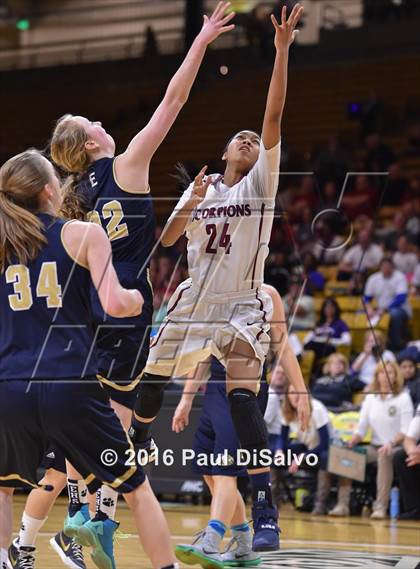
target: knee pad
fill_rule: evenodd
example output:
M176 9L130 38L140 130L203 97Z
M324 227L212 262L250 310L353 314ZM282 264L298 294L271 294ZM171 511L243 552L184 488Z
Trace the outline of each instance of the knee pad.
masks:
M154 418L159 412L163 402L164 392L165 388L168 383L169 379L168 377L145 373L142 378L139 385L138 394L134 410L137 415L144 418Z
M232 418L240 442L243 449L249 451L252 455L256 452L259 454L262 450L267 449L268 443L268 434L265 422L256 395L248 389L239 388L231 391L228 396Z

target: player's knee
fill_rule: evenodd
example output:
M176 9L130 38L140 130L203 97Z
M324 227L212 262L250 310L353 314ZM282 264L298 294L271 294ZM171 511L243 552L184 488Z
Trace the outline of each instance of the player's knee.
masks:
M66 487L67 481L67 477L66 473L61 472L50 467L46 472L43 478L40 483L45 491L52 492L58 495Z
M259 452L267 447L268 439L267 429L258 402L256 395L248 389L241 388L232 390L229 394L229 400L231 413L237 434L241 444L242 448L251 452Z
M168 377L145 373L143 376L138 389L138 397L135 406L135 412L139 417L146 418L154 418L157 414L162 406L164 394L164 390L169 380Z

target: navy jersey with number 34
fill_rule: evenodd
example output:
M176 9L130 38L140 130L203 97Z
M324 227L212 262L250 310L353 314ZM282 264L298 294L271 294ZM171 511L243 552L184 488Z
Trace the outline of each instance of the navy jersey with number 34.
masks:
M47 243L42 249L36 259L24 265L17 260L11 262L0 275L0 380L21 379L45 379L78 378L92 376L96 373L97 365L95 356L91 351L93 340L92 314L90 306L90 294L91 280L89 270L75 263L66 251L62 241L62 230L66 222L41 213L39 216L44 225Z

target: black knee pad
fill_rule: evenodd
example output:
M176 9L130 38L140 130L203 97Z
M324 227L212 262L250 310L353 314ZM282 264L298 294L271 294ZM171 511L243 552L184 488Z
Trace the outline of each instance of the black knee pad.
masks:
M139 417L148 418L154 418L160 410L163 402L164 392L166 386L170 378L163 376L156 375L145 373L140 382L138 390L138 396L135 405L134 411Z
M262 450L267 449L268 443L268 434L265 422L256 396L252 391L243 388L239 388L231 391L228 396L230 405L231 414L239 440L243 449L249 451L254 458L253 463L256 467L255 460L255 453L259 456Z

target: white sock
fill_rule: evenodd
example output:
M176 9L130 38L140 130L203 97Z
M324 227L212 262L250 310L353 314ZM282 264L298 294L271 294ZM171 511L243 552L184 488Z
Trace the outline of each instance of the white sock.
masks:
M79 500L81 504L88 504L88 490L85 482L82 478L82 480L78 480L78 488Z
M19 534L19 547L34 547L36 538L40 530L44 524L46 522L47 518L40 520L33 518L29 516L24 511L22 518L21 524L21 528Z
M116 509L118 500L118 493L109 487L104 485L98 490L97 497L97 513L100 512L106 515L110 520L115 520Z
M7 566L8 558L8 550L6 549L1 548L0 551L0 569L7 569L8 565Z
M96 512L95 512L90 509L89 510L89 515L91 519L95 518Z

